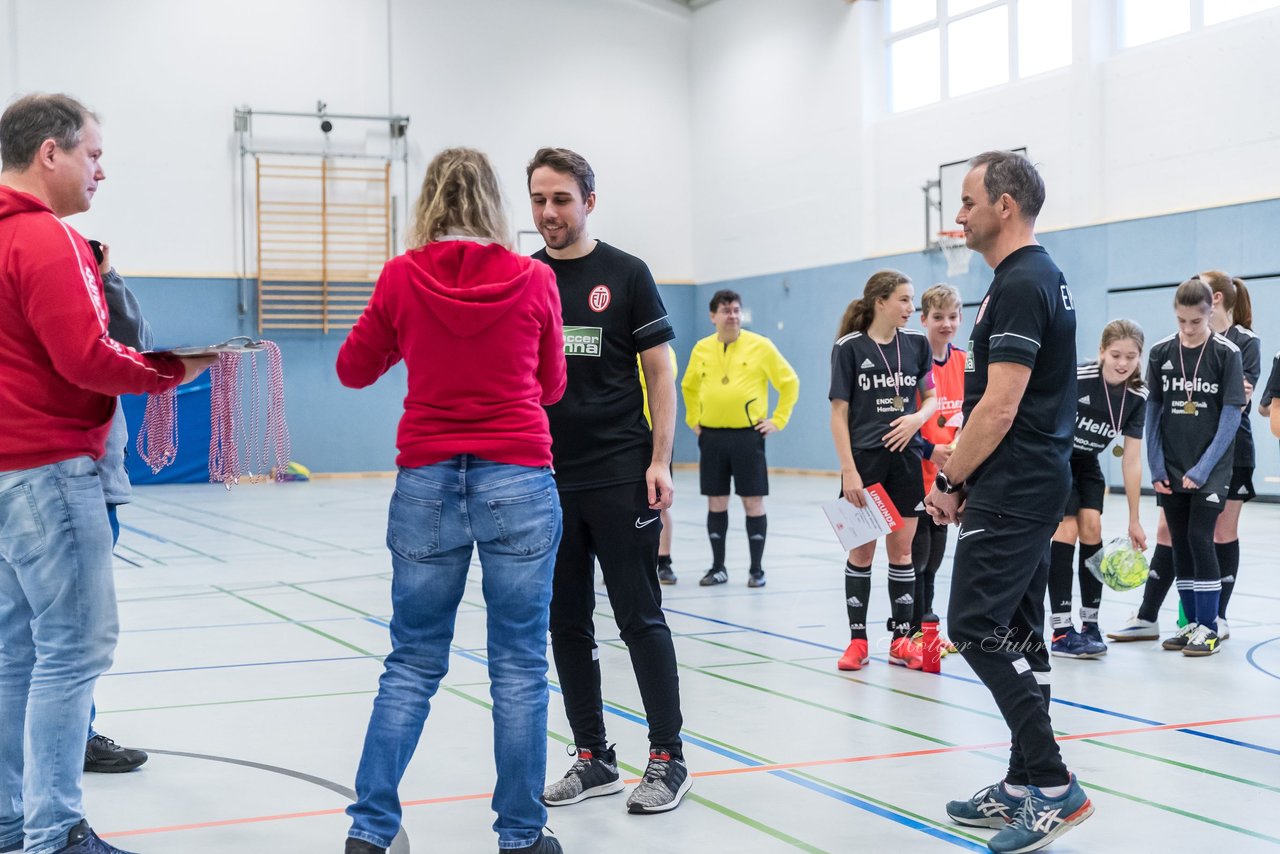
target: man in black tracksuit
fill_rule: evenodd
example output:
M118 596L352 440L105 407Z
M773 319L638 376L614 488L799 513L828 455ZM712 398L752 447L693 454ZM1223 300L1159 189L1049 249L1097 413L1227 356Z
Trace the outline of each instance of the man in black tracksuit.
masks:
M925 503L936 522L959 522L948 621L951 637L965 660L992 694L1011 732L1010 764L1006 777L964 801L949 802L946 812L957 823L1001 830L988 844L996 853L1040 848L1093 813L1092 804L1062 761L1049 719L1049 658L1042 634L1050 541L1067 499L1076 402L1075 311L1066 279L1034 236L1034 223L1044 199L1044 186L1035 168L1023 155L990 151L971 160L956 221L963 226L968 247L981 253L994 271L993 281L979 308L967 353L963 433Z

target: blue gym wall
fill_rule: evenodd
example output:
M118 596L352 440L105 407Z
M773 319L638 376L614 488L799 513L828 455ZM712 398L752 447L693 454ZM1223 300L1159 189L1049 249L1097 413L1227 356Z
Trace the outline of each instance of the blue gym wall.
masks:
M1066 275L1074 293L1079 323L1078 348L1082 357L1093 355L1101 328L1111 317L1128 316L1141 322L1151 343L1172 332L1171 289L1122 290L1175 283L1196 271L1217 267L1236 275L1262 277L1251 281L1256 329L1262 340L1264 382L1280 339L1280 199L1261 202L1046 233L1040 237ZM959 288L967 304L981 300L991 272L975 254L968 275L947 278L944 261L937 252L914 252L837 265L692 286L663 285L661 291L677 336L675 345L682 372L695 339L711 332L705 308L714 290L727 286L740 292L753 318L748 327L773 339L801 376L800 401L788 429L769 440L772 466L831 470L835 465L828 425L827 387L830 349L842 311L873 271L887 266L912 276L919 292L932 283L948 280ZM295 459L318 472L390 471L394 466L394 437L406 381L400 366L369 390L347 390L338 383L332 367L344 335L280 331L268 336L280 344L284 357L287 409ZM246 316L238 317L238 284L232 279L130 278L130 283L162 343L206 342L255 332L251 285ZM1252 416L1259 452L1256 482L1259 492L1280 494L1280 485L1263 479L1280 473L1280 455L1263 419ZM696 461L696 444L683 423L683 404L677 413L676 462ZM969 309L957 340L963 347L974 312ZM1108 457L1112 481L1118 483L1118 466Z

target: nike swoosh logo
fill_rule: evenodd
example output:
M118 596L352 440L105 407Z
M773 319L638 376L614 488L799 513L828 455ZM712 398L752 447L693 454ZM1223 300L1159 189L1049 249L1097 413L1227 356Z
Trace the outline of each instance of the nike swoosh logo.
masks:
M638 517L635 523L635 527L638 529L642 528L656 521L661 517L656 516L642 522Z
M985 531L985 529L977 529L969 531L963 531L957 534L957 540L962 540L967 537L973 534L979 533Z

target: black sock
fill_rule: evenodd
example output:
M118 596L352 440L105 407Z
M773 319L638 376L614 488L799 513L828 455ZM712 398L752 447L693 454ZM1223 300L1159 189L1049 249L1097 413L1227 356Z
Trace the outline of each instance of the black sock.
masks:
M894 626L893 631L894 637L910 635L914 599L915 581L915 569L911 563L901 564L890 563L888 587L891 604L891 615Z
M1064 543L1055 541L1051 543L1048 585L1051 617L1051 628L1055 631L1071 627L1072 584L1073 580L1072 566L1075 547L1073 543Z
M715 512L709 510L707 518L707 528L713 556L712 569L725 569L725 553L729 514L725 511Z
M765 546L767 529L767 515L763 514L759 516L748 516L745 520L751 562L750 567L751 572L763 572L762 563L762 558Z
M1173 551L1171 546L1157 544L1149 568L1149 575L1144 588L1143 600L1138 612L1138 618L1150 622L1155 622L1158 618L1158 613L1168 592L1175 580L1173 560Z
M845 576L846 608L852 639L866 639L866 623L871 584L870 566L858 567L846 561Z
M1082 603L1081 613L1082 623L1096 624L1098 620L1098 612L1103 592L1103 582L1093 575L1087 567L1088 560L1102 549L1102 543L1086 544L1082 542L1079 549L1078 574Z
M1240 551L1239 540L1226 543L1216 543L1215 548L1220 569L1221 587L1218 615L1225 619L1228 604L1238 575Z

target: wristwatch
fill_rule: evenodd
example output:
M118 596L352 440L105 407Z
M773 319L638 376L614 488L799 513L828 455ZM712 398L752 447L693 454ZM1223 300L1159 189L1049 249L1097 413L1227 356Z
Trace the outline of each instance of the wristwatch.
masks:
M961 490L964 486L963 482L957 483L952 483L948 477L941 471L936 474L935 481L935 488L940 492L946 494L952 494Z

